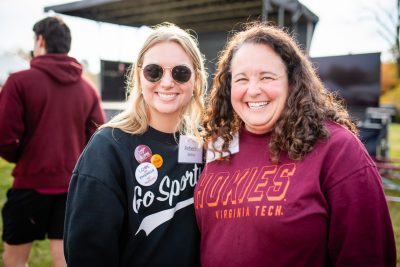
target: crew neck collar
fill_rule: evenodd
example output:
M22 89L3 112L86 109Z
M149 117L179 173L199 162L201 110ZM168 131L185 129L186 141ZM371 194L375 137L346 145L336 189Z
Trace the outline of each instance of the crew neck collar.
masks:
M243 126L242 128L241 126L240 133L241 138L242 136L246 136L258 138L266 138L270 136L271 136L271 131L266 133L260 134L253 133L249 131Z
M151 138L158 141L169 144L174 144L174 145L178 144L179 138L179 132L172 133L168 133L162 132L150 126L149 126L147 131L145 134L149 136Z

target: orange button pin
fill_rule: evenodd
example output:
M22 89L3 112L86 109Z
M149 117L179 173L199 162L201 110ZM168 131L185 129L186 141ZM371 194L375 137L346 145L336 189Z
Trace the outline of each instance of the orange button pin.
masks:
M161 155L157 154L154 154L151 158L151 162L156 168L160 168L162 166L163 162L163 157L162 159Z

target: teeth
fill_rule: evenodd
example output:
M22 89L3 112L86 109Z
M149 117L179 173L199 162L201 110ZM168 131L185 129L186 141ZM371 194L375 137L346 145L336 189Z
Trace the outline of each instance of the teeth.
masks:
M267 101L263 101L265 102L248 102L248 104L249 108L254 109L260 109L266 106L266 104L267 106L269 102Z
M173 98L178 94L174 93L162 93L158 92L159 97L163 99L171 99Z

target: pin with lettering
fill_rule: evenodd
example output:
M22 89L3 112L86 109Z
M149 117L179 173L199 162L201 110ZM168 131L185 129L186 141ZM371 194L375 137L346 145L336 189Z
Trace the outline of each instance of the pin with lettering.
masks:
M151 156L152 156L152 152L150 148L148 146L144 145L140 145L136 147L134 153L135 159L140 163L146 162L150 162Z
M197 141L193 138L183 135L181 135L179 141L178 162L181 163L202 163L203 159L202 160L203 152L203 148L202 144L199 145Z
M136 179L140 185L145 186L150 186L155 183L158 177L158 172L155 166L152 164L148 162L144 162L139 165L136 169L135 174Z
M162 159L161 155L157 154L154 154L151 158L151 162L156 168L160 168L162 166L163 162L163 157Z

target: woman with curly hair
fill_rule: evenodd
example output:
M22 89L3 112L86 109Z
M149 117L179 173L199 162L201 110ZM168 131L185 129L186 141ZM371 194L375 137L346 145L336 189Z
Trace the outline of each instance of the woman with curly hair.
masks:
M233 35L222 52L210 97L205 122L205 138L208 149L206 166L195 189L195 205L197 220L201 234L201 262L203 267L214 266L253 266L395 266L396 256L393 230L379 174L374 163L357 137L357 130L344 107L324 87L308 59L290 35L278 28L260 23L246 24L246 29Z

